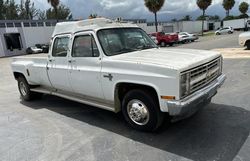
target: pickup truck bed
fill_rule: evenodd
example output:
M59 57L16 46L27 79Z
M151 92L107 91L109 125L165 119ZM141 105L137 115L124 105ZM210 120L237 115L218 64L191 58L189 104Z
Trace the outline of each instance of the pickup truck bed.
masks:
M47 54L39 54L37 55L33 55L21 56L13 58L13 64L12 69L16 72L13 74L18 73L23 73L27 80L31 85L44 84L49 86L51 85L49 81L46 68L47 68L48 61L48 57Z

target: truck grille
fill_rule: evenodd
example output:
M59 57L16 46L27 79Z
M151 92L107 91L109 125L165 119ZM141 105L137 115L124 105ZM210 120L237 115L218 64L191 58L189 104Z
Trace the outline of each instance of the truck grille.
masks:
M189 86L188 90L186 94L190 94L202 88L217 78L221 73L221 57L219 57L207 63L194 68L186 71L181 73L184 74L188 74L189 78Z

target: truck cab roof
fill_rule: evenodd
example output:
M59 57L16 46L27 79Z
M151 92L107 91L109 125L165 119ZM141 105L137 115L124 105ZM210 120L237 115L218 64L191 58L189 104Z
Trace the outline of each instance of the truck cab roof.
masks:
M96 31L100 29L108 28L112 28L129 27L139 27L135 24L118 22L109 19L103 18L96 18L94 19L90 19L78 21L66 22L57 23L57 24L53 33L52 37L55 37L56 35L67 34L72 34L78 32L89 30L93 30Z

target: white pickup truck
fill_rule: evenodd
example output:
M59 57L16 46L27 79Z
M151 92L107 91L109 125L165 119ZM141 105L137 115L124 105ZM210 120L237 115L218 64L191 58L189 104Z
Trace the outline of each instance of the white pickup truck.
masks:
M208 51L184 49L165 49L159 48L145 32L134 24L114 22L110 20L102 18L86 20L81 21L57 23L53 34L48 57L18 57L13 59L12 66L14 76L18 83L19 90L22 98L27 101L31 100L42 94L50 94L108 110L115 112L122 111L125 119L135 129L152 131L157 129L162 123L166 113L170 116L180 117L181 116L188 116L204 106L204 103L209 103L225 79L225 75L222 72L222 63L223 59L219 53L212 51Z
M243 47L247 47L247 50L250 50L250 32L244 32L240 34L239 37L239 45Z

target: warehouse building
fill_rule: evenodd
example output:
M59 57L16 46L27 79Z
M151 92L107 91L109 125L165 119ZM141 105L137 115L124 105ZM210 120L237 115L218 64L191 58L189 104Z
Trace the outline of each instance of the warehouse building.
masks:
M54 26L56 25L57 21L55 20L47 20L43 21L37 20L0 20L0 57L10 56L21 55L26 53L27 46L28 47L30 47L35 45L36 44L48 44L50 40L52 34L54 30Z
M167 33L178 32L182 32L197 33L201 32L202 28L202 21L185 21L167 22L162 21L164 22L159 21L158 24L158 31L162 31ZM148 33L152 33L155 32L155 23L153 22L147 22L146 19L123 19L123 21L125 21L130 22L136 24ZM204 21L204 30L206 31L211 30L215 30L220 27L221 27L221 22L213 21Z

